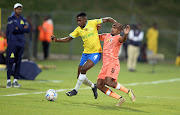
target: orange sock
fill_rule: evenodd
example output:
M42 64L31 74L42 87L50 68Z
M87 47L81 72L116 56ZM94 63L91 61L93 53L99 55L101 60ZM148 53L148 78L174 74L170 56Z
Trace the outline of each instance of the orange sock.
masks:
M129 91L129 89L128 89L123 86L121 86L120 90L126 93L130 92Z
M125 88L125 87L118 83L117 84L115 88L116 89L120 90L126 93L130 92L129 91L129 89Z
M119 99L121 96L112 91L108 88L106 92L104 93L107 95L116 99Z
M116 99L119 99L121 96L112 91L109 96L110 96Z

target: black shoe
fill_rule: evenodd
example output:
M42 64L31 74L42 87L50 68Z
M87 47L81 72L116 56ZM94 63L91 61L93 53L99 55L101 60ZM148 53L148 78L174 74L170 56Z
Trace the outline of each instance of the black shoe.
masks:
M12 87L21 87L21 86L17 81L12 83Z
M77 94L77 92L74 88L73 90L66 93L67 96L73 96Z
M6 88L11 88L12 86L11 87L11 82L7 82L7 84Z
M97 99L98 95L97 91L97 87L95 83L94 85L94 88L92 88L94 95L95 99Z

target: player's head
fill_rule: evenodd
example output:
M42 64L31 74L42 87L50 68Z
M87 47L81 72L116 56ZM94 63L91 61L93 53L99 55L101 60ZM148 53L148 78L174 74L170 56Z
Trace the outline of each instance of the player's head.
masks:
M18 3L17 2L14 6L14 11L16 16L20 16L20 15L22 11L22 6L23 8L22 4Z
M157 23L155 21L152 26L153 26L153 28L157 29Z
M139 22L136 26L138 30L139 29L140 30L142 26Z
M111 35L116 35L121 34L119 33L123 30L124 26L123 25L119 23L116 23L112 25L111 32L110 31Z
M50 19L50 15L46 15L45 17L44 15L44 19L45 21L49 19Z
M81 28L84 28L87 22L87 17L86 13L82 13L84 12L78 14L76 19L78 24Z

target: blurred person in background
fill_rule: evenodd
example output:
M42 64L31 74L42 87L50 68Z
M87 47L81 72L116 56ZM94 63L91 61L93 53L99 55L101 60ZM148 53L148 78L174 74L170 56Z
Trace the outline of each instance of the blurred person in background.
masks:
M8 45L7 50L7 84L6 88L15 87L21 87L21 86L17 81L19 75L21 62L22 57L24 50L25 40L24 33L28 33L30 29L29 25L25 18L22 15L21 17L22 7L23 7L22 4L18 3L17 2L14 6L14 15L10 16L8 19L7 27L6 31L7 41ZM12 84L11 85L11 80L10 78L12 74L12 67L15 62L14 80Z
M0 64L6 64L6 57L5 59L6 55L7 43L7 41L6 36L4 32L0 30Z
M180 66L180 52L179 52L177 57L176 58L175 64L176 66Z
M44 19L42 26L39 26L38 28L40 33L39 34L39 40L42 41L43 51L44 56L44 60L46 60L48 58L49 54L49 50L51 39L50 40L51 35L53 35L54 26L53 23L52 18L51 20L50 16L45 16Z
M147 40L147 55L148 55L151 54L149 55L153 54L157 54L158 47L158 43L159 31L157 29L157 23L153 23L152 27L148 29L146 36Z
M128 57L127 62L127 66L129 71L131 72L135 72L136 70L136 65L138 57L139 56L141 43L143 39L144 35L144 33L141 29L141 24L137 24L134 30L130 30L129 35L128 33L129 42L127 50Z

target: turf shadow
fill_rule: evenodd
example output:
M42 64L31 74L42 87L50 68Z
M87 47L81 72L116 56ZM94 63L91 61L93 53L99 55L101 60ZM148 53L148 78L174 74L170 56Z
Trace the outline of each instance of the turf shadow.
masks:
M101 109L105 111L107 110L120 111L134 112L145 113L150 113L148 112L136 109L133 109L128 107L124 107L110 106L105 105L103 106L98 104L94 104L84 103L83 104L93 107Z

